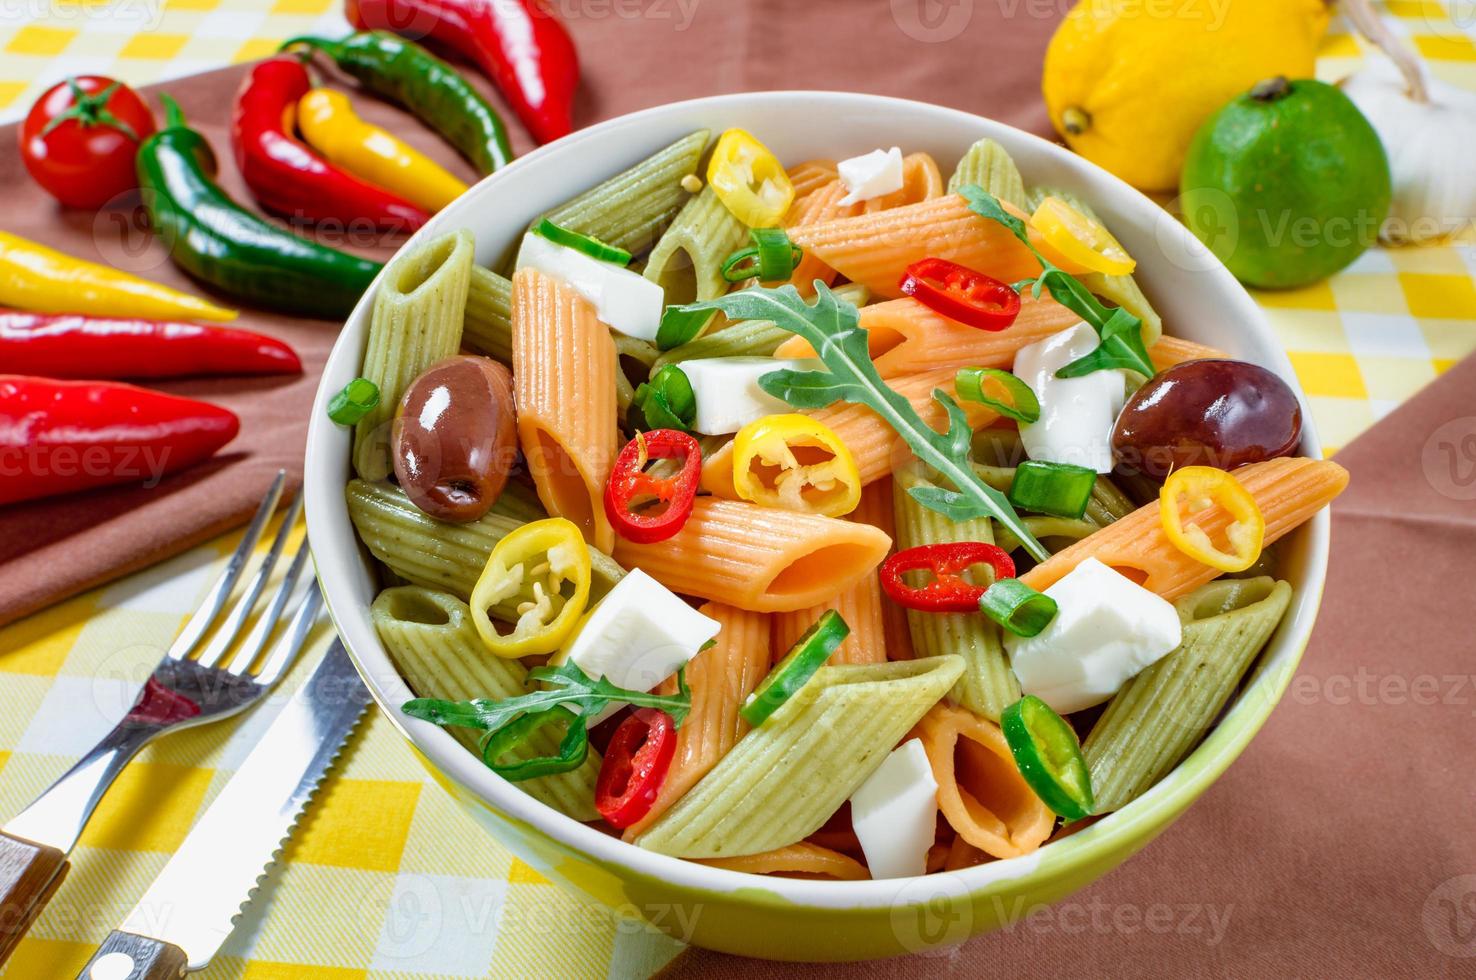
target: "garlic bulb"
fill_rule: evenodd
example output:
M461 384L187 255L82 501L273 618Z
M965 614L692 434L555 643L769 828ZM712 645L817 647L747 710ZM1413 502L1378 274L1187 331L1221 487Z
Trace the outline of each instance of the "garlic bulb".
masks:
M1393 185L1390 214L1379 234L1382 240L1397 243L1416 243L1450 235L1476 226L1476 182L1469 178L1470 161L1476 156L1476 94L1428 78L1418 55L1396 38L1365 0L1343 0L1342 9L1358 30L1389 57L1371 57L1367 66L1340 84L1379 134L1389 159Z

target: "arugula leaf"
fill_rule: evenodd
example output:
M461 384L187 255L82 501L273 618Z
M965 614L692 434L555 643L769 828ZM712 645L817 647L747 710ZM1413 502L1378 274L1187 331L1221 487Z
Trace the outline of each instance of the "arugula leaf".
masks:
M957 490L913 495L921 504L957 521L989 516L1014 533L1032 555L1042 561L1050 556L1002 494L982 481L972 468L969 451L972 434L963 411L945 391L935 391L934 396L944 408L949 422L946 433L935 432L916 412L909 401L884 383L870 357L866 330L860 328L857 307L838 298L824 283L817 280L814 305L806 303L792 284L773 289L759 287L738 291L706 302L690 305L690 309L718 309L734 320L767 320L808 340L829 371L780 370L763 375L758 382L763 390L799 409L821 409L841 400L869 407L902 436L914 453Z
M971 210L1008 228L1032 253L1043 267L1040 277L1014 284L1017 291L1030 286L1034 297L1039 298L1045 288L1057 302L1076 313L1098 333L1101 342L1095 351L1058 370L1055 375L1060 378L1079 377L1102 369L1123 368L1136 371L1150 378L1156 373L1142 339L1141 320L1121 308L1108 309L1078 280L1050 262L1031 242L1025 222L1005 210L997 199L979 186L970 184L962 187L958 191L968 202Z

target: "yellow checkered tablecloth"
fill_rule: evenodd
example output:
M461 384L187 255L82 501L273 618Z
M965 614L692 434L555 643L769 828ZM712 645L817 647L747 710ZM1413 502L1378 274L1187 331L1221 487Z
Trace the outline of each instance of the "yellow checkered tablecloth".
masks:
M208 977L297 980L510 976L617 977L645 975L675 955L676 944L617 920L552 885L480 831L429 778L382 716L370 716ZM131 692L167 646L238 539L232 536L0 630L0 821L11 816L69 766L126 708ZM1295 292L1258 295L1292 358L1327 446L1340 447L1476 346L1476 246L1453 246L1373 251L1328 283ZM346 30L337 0L9 0L0 29L0 121L18 118L40 92L67 73L98 72L143 84L259 57L291 34ZM279 703L267 703L244 719L171 736L146 750L108 795L74 855L71 875L4 975L24 979L72 976L109 929L121 920L269 723ZM1415 43L1441 78L1476 90L1476 0L1387 0L1392 24ZM1356 40L1335 27L1318 70L1328 80L1346 76L1361 58ZM294 688L327 640L324 634L285 684Z

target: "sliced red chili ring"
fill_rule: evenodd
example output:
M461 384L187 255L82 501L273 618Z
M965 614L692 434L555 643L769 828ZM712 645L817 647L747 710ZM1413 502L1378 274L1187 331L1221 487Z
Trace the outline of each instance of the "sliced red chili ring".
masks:
M899 284L900 291L940 314L968 326L991 331L1004 330L1016 320L1021 308L1020 296L1010 285L945 259L929 257L909 265Z
M987 585L974 585L962 578L961 573L973 565L983 563L992 566L996 581L1015 577L1015 565L1008 553L995 545L982 542L958 542L918 546L898 552L883 563L879 573L881 586L890 599L910 609L934 612L970 612L978 610L979 601L988 589ZM934 578L921 587L912 587L902 577L909 571L930 571Z
M641 708L632 713L615 731L606 750L596 784L595 807L610 826L622 830L637 822L649 812L665 779L676 750L677 734L671 717L659 709Z
M690 516L700 480L702 460L700 446L691 435L669 429L659 429L639 434L623 447L616 460L604 494L606 514L616 532L625 539L644 544L666 540L678 532ZM677 474L670 477L658 477L646 472L644 467L652 459L679 459L683 462Z

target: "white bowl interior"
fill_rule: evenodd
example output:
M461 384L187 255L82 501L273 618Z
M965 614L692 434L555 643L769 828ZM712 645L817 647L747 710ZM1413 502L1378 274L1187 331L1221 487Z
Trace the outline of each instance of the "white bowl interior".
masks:
M1300 392L1293 371L1259 309L1241 286L1176 220L1130 186L1056 145L982 117L921 103L868 95L822 92L767 92L708 98L658 107L597 125L533 152L484 180L433 219L405 246L459 227L474 232L479 263L496 261L532 218L696 129L748 128L787 165L818 157L837 159L892 145L933 154L945 172L980 137L994 138L1012 154L1030 185L1065 187L1089 202L1139 262L1139 281L1172 334L1210 345L1273 370ZM405 718L397 708L412 695L375 636L367 611L377 588L368 557L358 542L346 510L343 488L350 477L350 433L326 419L327 400L359 373L376 282L349 317L327 364L310 423L305 481L307 517L319 578L336 627L387 717L446 775L504 812L579 850L646 874L723 893L753 882L751 877L643 851L547 809L491 772L446 732L428 723ZM1284 551L1281 574L1298 586L1290 613L1267 650L1258 676L1274 675L1295 661L1309 636L1325 574L1329 521L1324 512L1299 532ZM838 908L890 905L907 881L829 882L769 877L763 888L803 904ZM950 874L965 891L1033 869L1032 857L990 863ZM1107 838L1136 811L1173 803L1165 783L1075 837ZM1303 396L1304 454L1320 456L1320 447ZM1205 744L1199 751L1235 753L1237 746ZM1243 694L1231 712L1256 709Z

